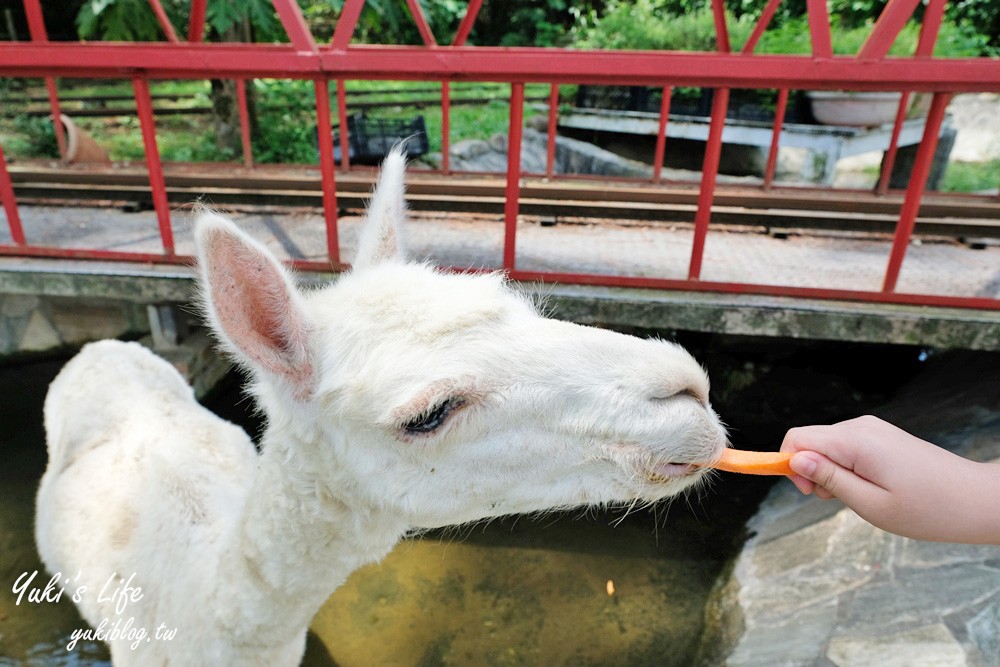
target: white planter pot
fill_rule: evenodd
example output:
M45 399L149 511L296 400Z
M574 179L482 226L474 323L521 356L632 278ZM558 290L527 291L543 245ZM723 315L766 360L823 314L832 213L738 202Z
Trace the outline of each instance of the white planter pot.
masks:
M894 121L898 109L901 93L895 92L853 92L831 91L811 91L808 93L813 114L817 121L826 125L859 126L867 127L883 125Z

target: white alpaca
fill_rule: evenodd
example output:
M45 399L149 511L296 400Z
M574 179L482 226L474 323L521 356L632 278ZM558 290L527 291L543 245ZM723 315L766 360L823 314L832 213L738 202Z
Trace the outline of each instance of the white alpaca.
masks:
M302 294L268 250L211 212L201 214L196 229L205 311L215 334L252 378L252 392L269 420L260 455L244 432L200 407L174 368L137 344L108 341L88 345L53 381L44 409L50 461L38 494L36 541L47 568L69 580L66 597L86 586L76 605L94 628L132 630L123 638L107 634L115 665L295 665L301 660L308 622L330 594L358 567L384 557L407 531L543 509L659 499L676 494L699 480L704 470L687 464L715 460L725 446L725 433L708 402L708 379L700 366L679 346L546 319L499 275L456 275L404 260L397 248L402 217L404 159L396 152L387 159L371 206L354 270L321 290ZM157 629L178 629L171 642L154 636ZM115 586L131 577L124 595L112 596Z

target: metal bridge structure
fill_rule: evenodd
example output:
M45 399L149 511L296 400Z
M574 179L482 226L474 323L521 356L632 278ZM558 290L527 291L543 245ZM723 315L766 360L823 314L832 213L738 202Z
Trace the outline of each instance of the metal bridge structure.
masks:
M467 43L484 0L472 0L454 35L433 35L418 0L406 1L423 43L417 46L357 44L352 41L365 0L345 0L328 44L316 40L295 0L272 0L289 42L285 43L204 43L206 0L192 0L187 34L178 34L158 0L148 1L162 28L163 41L138 43L48 41L41 0L23 0L31 41L0 41L0 77L44 78L53 119L61 117L59 79L73 78L130 80L145 149L145 176L137 186L148 189L157 217L160 251L151 253L37 243L27 236L21 222L15 184L0 145L0 194L11 240L0 244L0 256L102 260L163 265L187 265L193 258L177 252L167 180L160 157L150 82L167 79L235 79L242 123L243 166L253 168L246 96L247 82L258 77L312 81L317 127L347 126L348 108L345 82L356 80L423 81L439 86L442 115L442 177L452 177L449 156L451 85L457 82L498 82L509 86L509 132L507 170L489 192L504 223L502 267L513 280L702 293L714 293L986 311L1000 311L1000 299L994 294L933 294L898 290L898 280L915 232L929 210L969 212L969 220L997 221L1000 199L989 195L947 196L925 192L948 103L955 94L973 92L1000 93L1000 63L990 58L945 59L932 56L947 0L931 0L925 5L917 52L905 57L888 56L890 48L921 0L890 0L858 53L848 56L834 55L826 0L806 0L812 52L805 56L755 54L755 50L782 0L767 0L760 19L746 43L736 50L731 46L722 0L711 0L716 30L715 52L613 51L473 46ZM880 181L874 193L832 193L842 210L850 210L852 199L878 207L882 229L893 237L878 290L704 280L705 240L711 228L725 222L727 206L779 196L784 210L809 207L787 203L802 195L773 182L782 126L791 90L897 91L902 93ZM518 261L518 215L539 210L539 198L525 195L547 189L553 202L560 199L558 183L575 177L553 173L560 85L654 86L663 90L651 183L635 197L679 197L693 209L691 250L683 278L523 270ZM737 191L718 182L719 160L731 89L775 89L778 99L765 176L758 189ZM672 90L685 85L714 89L700 182L679 194L677 185L661 182ZM319 131L320 203L325 223L325 258L292 261L299 269L330 272L349 268L342 256L338 210L359 197L358 174L371 174L346 158L336 165L332 135ZM544 173L522 173L520 156L527 84L549 85L547 166ZM888 182L911 97L921 92L932 96L907 188L891 191ZM347 132L340 132L342 155L349 156ZM67 142L59 122L55 123L61 151Z

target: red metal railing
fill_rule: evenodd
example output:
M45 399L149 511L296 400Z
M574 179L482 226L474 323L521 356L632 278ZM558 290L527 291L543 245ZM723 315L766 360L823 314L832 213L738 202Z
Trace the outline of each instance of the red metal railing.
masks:
M483 0L472 0L449 46L440 46L416 0L406 0L423 43L422 47L350 45L365 0L346 0L329 44L317 44L295 0L272 0L291 44L202 44L206 0L192 0L187 43L180 40L158 0L148 0L167 39L162 43L48 42L39 0L23 0L33 41L0 43L0 76L41 77L46 81L53 118L60 114L56 77L132 79L163 254L38 246L25 239L9 172L0 149L0 192L13 243L0 246L0 254L55 257L75 257L174 263L190 261L176 254L149 88L151 79L231 78L237 81L244 166L253 166L244 81L257 77L313 80L318 127L332 127L329 82L335 80L342 153L341 171L349 170L345 81L364 79L436 81L441 83L443 173L449 173L451 82L503 82L511 85L503 267L514 279L563 281L584 284L761 294L1000 310L1000 298L900 293L895 288L912 235L948 102L953 94L963 92L1000 92L1000 64L988 58L940 59L931 57L947 0L930 0L925 10L918 47L912 58L888 58L888 50L916 7L919 0L890 0L856 57L833 56L826 0L807 0L812 56L754 55L754 51L781 0L769 0L747 42L738 53L732 52L722 0L712 0L717 39L716 53L600 51L466 46ZM917 91L934 94L899 217L881 291L716 282L701 280L706 235L709 231L729 95L733 88L777 88L777 107L762 188L773 189L777 154L790 89L828 89L899 91L903 93L877 192L886 193L910 94ZM651 182L661 183L672 89L681 85L715 88L694 223L694 240L686 279L519 271L516 252L520 183L525 176L553 177L559 84L639 85L663 88ZM546 173L525 175L520 168L521 132L524 119L525 84L550 84ZM336 168L331 134L319 131L319 155L329 263L296 262L306 269L342 269L337 220ZM60 150L65 154L65 140L56 121Z

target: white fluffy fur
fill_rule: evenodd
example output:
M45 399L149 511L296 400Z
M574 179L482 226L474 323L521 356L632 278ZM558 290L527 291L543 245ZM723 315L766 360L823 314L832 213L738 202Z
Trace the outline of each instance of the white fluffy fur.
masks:
M144 595L121 615L151 632L162 623L179 631L171 642L110 642L115 665L295 665L301 659L308 622L327 597L354 569L386 555L405 532L516 512L665 498L691 486L702 473L671 464L711 460L725 447L725 433L707 402L708 380L702 368L680 347L544 318L498 275L456 275L405 261L398 253L404 158L391 156L373 201L355 270L321 290L302 294L264 248L217 215L203 213L196 225L207 318L224 346L247 370L268 426L259 456L245 433L200 407L175 369L137 344L106 341L89 345L66 366L51 386L44 409L50 461L38 494L37 543L47 567L89 587L78 606L90 624L116 618L112 603L97 604L95 595L111 574L132 575ZM463 402L440 429L430 435L407 434L401 426L449 397ZM219 288L246 267L224 266L235 254L218 248L239 248L236 260L264 268L245 284ZM289 326L273 324L274 315L291 318Z

